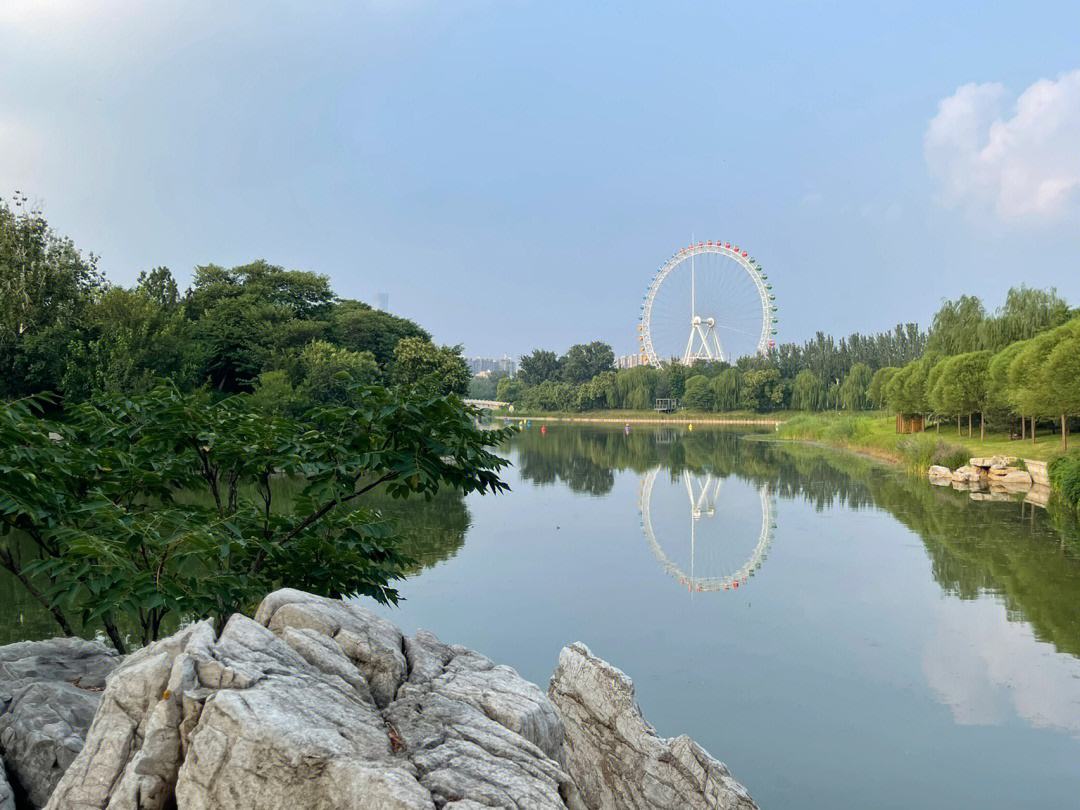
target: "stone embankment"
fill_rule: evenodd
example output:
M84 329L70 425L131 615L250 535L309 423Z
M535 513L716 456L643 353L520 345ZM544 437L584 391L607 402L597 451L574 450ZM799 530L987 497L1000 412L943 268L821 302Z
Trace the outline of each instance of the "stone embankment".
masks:
M972 457L967 464L954 470L938 465L931 466L928 471L930 482L939 486L947 486L970 492L973 500L1012 500L1023 494L1026 501L1044 507L1049 501L1050 490L1046 463L1007 456Z
M346 808L475 810L486 807L600 809L615 808L723 808L751 810L757 806L722 764L689 738L660 739L639 712L629 678L578 643L564 649L546 694L513 671L461 646L445 644L427 632L405 637L395 625L358 605L284 589L266 597L253 619L234 614L220 634L205 620L121 659L100 644L72 639L15 644L0 649L0 748L6 773L0 769L0 810L24 807L57 810L165 810Z

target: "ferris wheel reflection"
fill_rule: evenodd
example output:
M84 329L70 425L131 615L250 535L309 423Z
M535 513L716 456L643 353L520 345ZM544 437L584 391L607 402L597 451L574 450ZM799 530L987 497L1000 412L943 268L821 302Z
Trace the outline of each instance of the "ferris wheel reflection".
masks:
M653 554L666 572L690 592L715 592L735 590L746 585L761 567L768 554L775 531L775 500L767 485L752 486L740 480L737 484L745 491L735 493L718 509L725 480L711 473L699 474L684 470L678 479L667 479L673 488L679 487L685 490L686 501L679 507L680 500L669 490L662 506L654 502L654 490L663 467L658 466L646 473L640 482L638 502L641 528ZM669 518L674 512L683 514L679 527L673 531L669 526L658 532L653 523L664 520L657 513L658 506ZM755 509L748 500L756 504L761 521L748 521L747 510ZM745 492L748 486L757 491Z

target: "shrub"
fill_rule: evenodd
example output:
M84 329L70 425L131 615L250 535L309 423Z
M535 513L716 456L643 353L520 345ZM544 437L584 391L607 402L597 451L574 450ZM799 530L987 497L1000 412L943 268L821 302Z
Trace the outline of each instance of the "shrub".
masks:
M1051 461L1048 468L1051 486L1065 501L1071 508L1080 508L1080 453L1075 453L1059 456Z
M935 435L923 433L903 437L897 441L897 448L911 469L921 472L933 465L940 465L954 469L967 463L970 458L970 452L966 447L943 440Z

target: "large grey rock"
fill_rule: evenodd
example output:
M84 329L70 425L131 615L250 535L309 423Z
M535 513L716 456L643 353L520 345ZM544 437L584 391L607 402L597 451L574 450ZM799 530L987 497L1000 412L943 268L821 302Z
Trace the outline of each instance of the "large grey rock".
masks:
M257 610L255 621L268 627L275 632L281 632L285 627L313 630L335 640L347 659L352 661L364 676L377 705L384 708L393 698L398 686L405 678L406 664L402 634L394 624L359 605L320 597L293 589L282 589L267 596Z
M549 697L512 670L463 647L447 645L426 631L407 638L392 624L358 605L284 589L266 597L254 620L235 614L218 637L209 622L200 622L129 656L108 677L92 724L50 766L59 780L47 804L48 810L182 810L289 808L404 810L475 810L482 807L526 807L541 810L599 810L610 807L656 808L681 807L751 808L755 806L722 766L688 738L661 741L639 715L629 679L578 645L563 651ZM58 702L38 684L11 704L41 707ZM81 724L80 718L59 718L50 744ZM85 692L70 683L52 683L53 688Z
M633 683L623 672L593 655L585 645L577 643L563 649L548 692L565 725L565 760L569 771L590 810L607 810L617 808L719 808L723 810L751 810L756 807L744 787L733 779L725 766L685 735L672 739L661 739L643 717L635 701Z
M44 805L64 772L82 749L84 738L99 703L106 676L120 661L115 652L99 643L73 638L60 638L46 641L24 642L0 647L0 750L10 782L4 781L10 791L21 793L34 808Z
M198 624L130 656L110 677L84 748L58 785L48 806L52 810L159 810L174 806L186 810L284 808L431 810L444 807L507 806L584 810L571 779L559 762L563 736L562 722L544 693L511 670L466 649L446 645L427 632L406 640L395 626L358 605L281 590L267 597L253 620L235 614L217 639L208 623Z
M0 810L16 810L14 795L6 776L3 764L0 761Z

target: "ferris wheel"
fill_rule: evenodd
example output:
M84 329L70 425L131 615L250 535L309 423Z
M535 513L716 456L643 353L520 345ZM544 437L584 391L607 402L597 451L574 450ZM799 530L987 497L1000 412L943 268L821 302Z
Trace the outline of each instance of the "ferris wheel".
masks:
M737 479L722 493L723 479L710 474L696 475L684 470L678 479L667 480L667 486L656 487L661 467L655 467L644 475L639 486L640 525L654 555L665 571L692 593L736 590L745 585L761 567L768 554L776 527L774 497L767 485L754 486Z
M669 360L688 365L700 360L733 362L741 356L766 353L773 346L779 321L772 287L761 265L745 250L731 243L711 240L690 245L679 250L658 268L643 299L638 334L641 362L657 366Z

